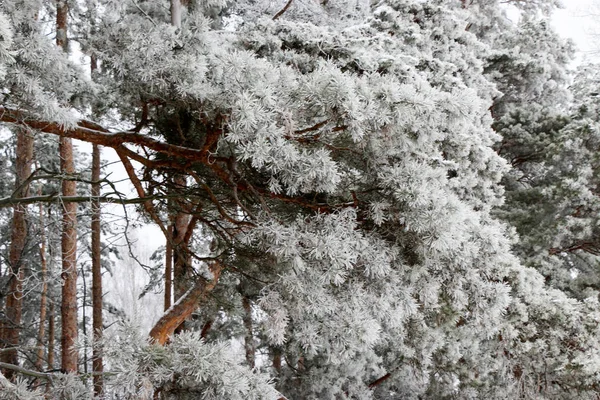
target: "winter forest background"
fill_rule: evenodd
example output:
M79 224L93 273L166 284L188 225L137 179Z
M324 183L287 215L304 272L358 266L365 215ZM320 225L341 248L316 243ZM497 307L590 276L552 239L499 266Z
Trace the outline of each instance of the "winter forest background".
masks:
M559 0L124 0L3 0L0 11L0 399L599 399L600 391L600 65L572 65L576 48L554 31L549 19Z

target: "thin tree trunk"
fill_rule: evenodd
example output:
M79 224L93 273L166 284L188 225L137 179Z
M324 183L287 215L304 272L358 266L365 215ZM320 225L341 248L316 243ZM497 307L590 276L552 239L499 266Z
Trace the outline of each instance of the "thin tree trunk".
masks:
M173 253L173 283L175 298L177 302L187 293L191 286L192 279L191 268L191 257L188 246L191 235L186 237L186 233L189 229L193 229L192 225L196 223L186 212L179 211L175 218L173 233L172 235L174 244ZM186 329L185 319L176 329L174 333L180 333Z
M56 8L57 6L56 15L56 44L63 49L66 53L68 50L67 27L68 25L68 5L66 0L56 0Z
M64 203L63 208L63 217L61 245L62 255L62 281L61 325L62 329L61 340L61 369L66 372L77 372L78 360L76 348L76 343L78 335L77 324L77 279L76 256L77 244L76 217L77 205L73 203ZM68 48L67 32L68 14L68 3L64 0L57 0L57 9L56 26L57 30L56 43L66 52ZM70 138L61 137L59 143L61 173L65 175L71 175L75 173L72 142ZM62 180L62 196L76 196L76 182L71 180Z
M55 362L54 358L55 358L55 306L54 302L50 301L49 309L48 322L48 335L47 362L48 370L54 370Z
M245 347L246 361L252 370L255 366L255 346L253 334L252 307L249 298L246 296L242 296L242 303L244 311L243 320L244 325L246 330L245 337Z
M102 351L100 345L103 335L103 317L102 313L103 307L102 298L103 294L102 283L101 260L101 215L100 204L98 200L93 200L92 205L92 286L93 324L93 352L94 392L96 396L101 396L103 392L103 366ZM100 195L100 150L98 145L93 145L92 170L92 196L96 198Z
M173 240L174 244L173 255L173 260L175 299L178 299L186 293L190 286L189 281L189 277L190 259L187 246L184 239L190 220L190 216L182 211L179 211L175 218L173 233Z
M18 366L18 350L20 335L23 303L24 255L28 233L28 229L26 217L26 206L16 204L13 209L13 220L9 253L9 290L6 297L5 312L6 320L3 329L2 341L7 349L1 353L0 361ZM24 184L31 173L31 166L33 151L33 139L31 135L26 129L18 128L17 133L16 155L15 166L16 171L15 188L15 197L22 198L28 196L28 186ZM14 379L15 370L5 370L4 375L10 380Z
M177 29L181 29L182 7L182 2L179 0L171 0L171 24L177 28Z
M279 374L281 373L282 363L282 352L280 347L272 347L272 365L276 372Z
M173 280L172 276L173 272L172 270L173 254L173 226L172 224L168 226L168 236L166 239L165 269L165 282L164 305L164 311L168 310L171 306L172 296L172 290Z
M47 315L47 292L48 288L47 277L46 239L45 232L45 222L43 206L40 202L39 206L40 242L39 254L40 258L41 270L42 287L40 301L39 324L38 331L35 368L41 372L43 369L44 353L45 331Z

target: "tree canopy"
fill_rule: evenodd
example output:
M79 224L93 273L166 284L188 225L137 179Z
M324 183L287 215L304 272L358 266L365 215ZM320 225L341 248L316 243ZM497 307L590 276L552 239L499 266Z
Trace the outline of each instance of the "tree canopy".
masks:
M29 225L19 257L0 259L9 299L23 296L29 306L3 299L1 351L18 346L16 357L0 364L0 398L289 399L597 398L600 393L599 200L598 67L591 65L572 75L567 66L575 50L551 29L546 17L558 3L553 0L446 0L316 1L16 0L0 5L0 124L11 136L5 145L14 170L24 158L18 138L31 137L34 168L24 175L11 170L0 173L1 236L16 235L15 215L25 213ZM146 222L160 227L166 245L155 253L148 290L165 291L165 312L148 333L119 321L93 340L94 358L107 360L103 370L88 357L86 342L102 324L89 331L85 310L92 306L87 294L65 301L67 273L80 269L78 293L85 292L87 275L100 273L65 264L65 238L79 237L79 265L97 253L105 271L115 259L107 242L102 253L86 240L91 201L135 206ZM113 177L90 175L88 164L80 162L74 173L59 162L56 138L86 141L115 153L137 196L126 198L114 188ZM63 330L34 331L56 317L39 318L44 296L56 303ZM83 316L74 332L67 330L65 308L78 306ZM32 249L48 240L50 260L62 260L62 271L39 255ZM62 338L62 372L54 369L54 338ZM43 218L63 214L61 240ZM68 217L68 205L78 204L77 233ZM507 6L523 11L519 23L506 18ZM78 192L65 192L65 182L77 182ZM92 183L105 185L100 193L89 190ZM21 307L24 314L18 320L10 316ZM75 347L78 331L84 343ZM26 347L37 342L36 354ZM38 281L50 286L42 292Z

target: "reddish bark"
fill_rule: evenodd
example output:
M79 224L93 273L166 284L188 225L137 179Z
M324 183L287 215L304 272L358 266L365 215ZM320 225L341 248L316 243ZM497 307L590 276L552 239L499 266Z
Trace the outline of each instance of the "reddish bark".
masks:
M77 372L78 359L75 345L78 337L77 316L77 272L76 261L77 243L76 220L77 203L64 203L62 214L62 235L61 240L62 270L61 329L61 369L66 372ZM56 44L66 52L68 51L68 42L67 35L69 7L66 0L56 0ZM60 164L60 170L63 175L75 175L72 139L65 137L61 137L59 142ZM76 183L72 180L62 180L62 196L76 196Z
M149 334L155 343L162 345L166 344L169 338L182 323L196 310L198 306L208 295L212 291L216 285L220 276L223 266L219 263L213 263L210 267L214 277L209 281L199 278L193 287L172 306L159 320L152 329Z
M93 356L92 367L94 374L93 378L94 386L94 392L96 396L101 396L103 392L103 364L102 351L100 345L103 335L103 304L102 302L103 292L101 264L101 215L100 202L96 199L92 203L92 220L91 224L92 234L91 241L92 263L92 297L93 319ZM93 197L98 198L100 195L100 150L98 145L93 145L92 170L92 181L93 181L91 193Z
M77 268L76 264L77 242L76 219L77 203L64 203L63 208L63 216L61 246L62 254L62 280L61 325L62 329L61 344L61 368L67 372L76 372L78 363L76 344L78 335L77 318ZM61 162L61 173L68 175L75 173L72 142L70 138L61 137L59 145ZM76 182L69 180L62 180L62 195L67 196L74 196L76 192Z
M66 52L68 51L67 26L68 18L68 5L66 0L56 0L56 44L60 47Z
M191 257L188 248L188 243L184 240L187 229L190 222L190 215L180 211L176 215L174 223L173 236L173 257L174 289L175 299L178 299L186 293L190 286L189 281L190 277Z
M6 363L18 365L18 354L17 349L19 345L22 315L23 299L24 262L23 257L26 246L28 232L28 226L26 216L26 205L15 205L13 209L13 219L9 252L9 290L6 296L5 313L6 320L3 325L2 336L2 342L6 348L0 355L0 360ZM33 152L33 139L27 129L17 129L17 136L15 170L16 175L14 196L19 198L28 197L28 186L26 182L31 173L31 167ZM5 370L4 375L9 379L14 379L15 370Z
M184 159L190 162L202 163L209 168L216 177L239 192L248 192L258 195L273 198L289 204L295 204L301 207L322 213L329 213L340 209L354 206L354 202L343 203L332 205L309 200L299 197L291 197L284 194L271 193L266 189L258 187L251 187L244 179L232 183L230 170L222 165L228 160L210 155L211 147L216 141L219 135L219 131L209 132L208 136L212 144L199 149L175 145L156 140L147 135L143 135L132 132L124 132L112 133L94 122L81 120L74 129L66 129L56 122L28 118L27 114L20 111L0 106L0 122L4 122L29 127L33 129L63 137L73 138L91 143L113 148L118 152L135 187L141 198L146 196L138 187L139 179L135 178L135 171L127 165L129 157L149 167L158 165L185 170L187 165L179 160L166 163L162 162L156 163L126 148L123 144L131 144L141 146L148 150L152 150L168 156ZM166 230L161 222L154 217L151 209L149 213L166 235ZM144 203L145 208L151 207L151 201Z

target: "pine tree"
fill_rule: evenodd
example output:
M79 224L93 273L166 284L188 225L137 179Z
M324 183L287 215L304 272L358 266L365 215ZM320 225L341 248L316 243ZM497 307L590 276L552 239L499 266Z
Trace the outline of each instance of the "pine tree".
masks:
M103 0L93 21L82 17L91 4L73 2L73 23L85 52L98 57L99 67L90 86L67 57L40 37L33 48L63 69L56 73L30 55L33 68L22 74L23 59L3 60L4 86L13 95L0 110L2 124L29 128L64 138L77 139L115 150L138 197L124 200L111 195L95 196L97 201L132 203L162 230L171 249L175 300L146 336L129 327L105 333L103 355L109 360L104 378L105 396L117 398L321 398L593 398L598 395L598 299L574 299L555 287L549 287L520 246L535 241L532 235L517 240L509 224L517 213L509 162L524 156L537 137L561 148L562 164L576 148L559 137L587 129L588 110L580 109L571 123L546 110L565 90L563 48L543 22L534 17L516 26L505 21L499 1L390 0L373 3L349 1L287 1L272 9L267 2L239 1L168 2L161 0L122 2ZM91 393L74 374L37 375L51 381L50 395L79 397ZM570 178L557 165L533 165L533 176L560 175L566 191ZM515 2L532 14L547 12L555 1ZM0 380L7 393L35 397L19 386ZM15 37L11 51L24 53L32 41ZM93 120L68 115L78 104L83 115L93 108ZM5 4L2 9L15 22L21 10ZM69 204L87 200L64 192L60 197ZM578 191L594 184L590 171ZM230 350L232 340L245 349L239 355ZM48 23L41 20L32 26L40 33ZM50 99L51 108L40 107L40 99ZM501 208L507 188L510 200ZM519 121L530 121L526 130Z

